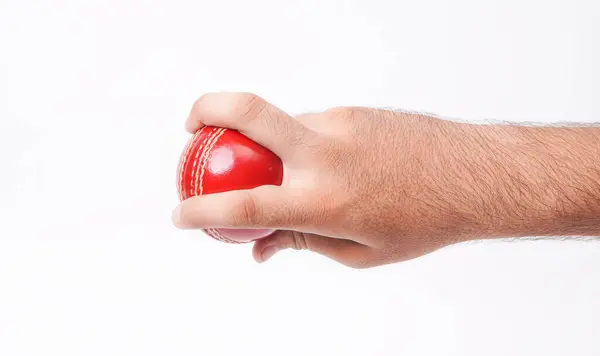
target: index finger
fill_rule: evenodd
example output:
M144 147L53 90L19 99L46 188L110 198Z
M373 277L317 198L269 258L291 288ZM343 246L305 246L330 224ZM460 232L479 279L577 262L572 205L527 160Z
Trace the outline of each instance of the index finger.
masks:
M224 93L211 93L201 96L194 104L186 123L186 130L192 133L205 125L222 127L236 130L270 150L286 161L302 146L316 134L297 120L260 97L249 93Z

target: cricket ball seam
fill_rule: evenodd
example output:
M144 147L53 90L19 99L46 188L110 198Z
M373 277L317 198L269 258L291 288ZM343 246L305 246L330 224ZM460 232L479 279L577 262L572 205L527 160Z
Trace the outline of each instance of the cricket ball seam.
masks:
M184 180L185 166L187 162L188 156L191 149L193 147L196 140L205 127L204 127L198 131L189 139L188 144L185 150L182 158L179 165L179 177L178 184L180 200L183 201L184 195Z
M224 241L221 238L213 228L209 228L204 231L209 235L209 236L217 240L222 241Z
M210 134L209 132L200 146L199 146L196 154L194 166L192 170L189 195L199 195L199 184L203 184L199 179L200 175L201 163L205 154L207 147L214 136L218 131L217 127L212 128Z
M199 182L196 188L199 189L199 193L197 190L196 194L203 195L203 181L206 170L206 166L208 162L209 157L214 147L227 130L224 128L220 128L213 137L207 144L206 143L207 147L204 151L201 157L202 162L200 167ZM240 242L230 239L226 237L217 229L213 228L209 228L206 232L210 236L220 241L230 243L239 244Z
M207 143L207 147L204 151L201 157L200 173L198 178L198 184L196 187L196 195L203 195L203 181L206 169L207 162L212 150L219 139L225 133L226 129L220 127L216 132L212 140Z
M189 195L198 195L198 186L197 188L198 180L198 173L200 166L198 163L202 158L207 147L208 143L218 129L213 127L210 133L206 136L202 142L198 147L193 163L191 170L190 184L189 191Z
M217 229L214 229L214 231L220 238L229 243L238 244L243 244L247 242L240 241L236 241L228 238L224 235Z
M217 229L209 228L210 229L206 229L207 234L213 238L220 241L230 243L236 244L240 244L243 243L238 241L232 240L230 239L221 234Z

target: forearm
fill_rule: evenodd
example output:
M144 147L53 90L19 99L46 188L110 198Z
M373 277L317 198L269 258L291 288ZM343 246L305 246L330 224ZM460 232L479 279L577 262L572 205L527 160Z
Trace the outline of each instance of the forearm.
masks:
M470 174L466 180L478 188L483 199L474 198L480 203L470 206L480 222L479 230L484 237L558 236L600 236L600 128L586 127L532 127L503 125L469 126L472 152L462 164Z

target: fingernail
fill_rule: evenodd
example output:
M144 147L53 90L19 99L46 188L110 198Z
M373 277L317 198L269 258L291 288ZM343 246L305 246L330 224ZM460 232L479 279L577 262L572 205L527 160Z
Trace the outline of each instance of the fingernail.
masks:
M261 255L262 261L260 262L264 262L271 258L274 255L279 251L279 248L276 246L268 246L262 251Z
M179 205L173 210L172 215L172 223L177 227L182 227L180 226L181 218L181 206Z

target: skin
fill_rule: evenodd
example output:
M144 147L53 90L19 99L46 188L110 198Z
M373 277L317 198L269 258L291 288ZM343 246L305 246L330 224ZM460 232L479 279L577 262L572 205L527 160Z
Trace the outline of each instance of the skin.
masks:
M211 93L202 96L194 104L185 125L191 134L206 124L235 129L271 150L281 158L285 167L284 183L279 187L272 186L193 197L181 203L174 211L172 217L174 225L182 229L223 228L273 228L279 230L275 234L254 243L253 256L259 262L265 261L282 249L307 249L354 268L366 268L399 262L418 257L455 243L482 239L557 236L600 236L600 127L537 127L500 124L479 125L449 121L422 115L359 107L333 108L324 112L292 117L258 96L247 93Z

